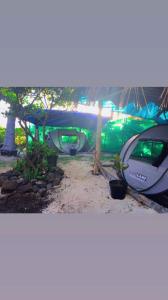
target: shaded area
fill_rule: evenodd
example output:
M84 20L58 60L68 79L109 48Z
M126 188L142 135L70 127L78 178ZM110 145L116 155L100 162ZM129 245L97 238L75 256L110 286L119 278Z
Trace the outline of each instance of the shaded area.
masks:
M47 174L45 180L33 180L29 181L24 179L19 173L13 170L8 171L0 174L0 191L1 189L0 198L0 213L41 213L43 209L47 207L52 200L51 197L49 200L48 195L49 191L55 186L59 185L63 177L64 173L60 168L56 167L55 170Z
M138 203L134 198L129 195L128 194L124 200L116 200L110 197L109 183L102 175L96 176L92 174L92 169L93 159L89 156L80 156L78 160L78 155L71 159L71 157L66 157L65 161L60 155L58 162L59 166L64 169L65 175L61 183L61 185L56 191L52 190L50 197L54 197L54 201L44 210L44 213L111 213L120 213L151 214L155 214L156 212L142 204ZM106 161L108 162L108 157L106 157Z
M116 121L111 121L113 120L107 121L104 125L102 129L101 140L101 147L103 152L114 153L119 153L121 150L124 143L131 137L138 134L147 129L156 125L156 122L152 120L148 120L130 117L124 119L120 119ZM87 142L82 150L83 151L88 151L88 149L93 150L95 143L95 130L90 130L86 128L78 127L56 127L46 126L46 135L56 130L63 129L71 131L73 129L80 133L85 134ZM74 138L69 138L68 136L62 136L63 141L70 145ZM42 126L38 126L40 142L43 142ZM35 135L35 126L32 124L30 128L33 135Z
M148 198L163 206L164 207L168 208L168 191L167 193L155 195L149 196L147 196Z

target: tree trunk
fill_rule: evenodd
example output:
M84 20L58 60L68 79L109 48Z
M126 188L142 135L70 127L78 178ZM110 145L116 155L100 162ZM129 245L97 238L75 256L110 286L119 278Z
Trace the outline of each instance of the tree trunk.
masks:
M102 123L102 114L101 116L102 108L102 102L103 101L99 100L99 111L97 119L97 128L96 141L96 145L94 161L94 166L93 173L94 175L98 175L100 173L99 166L101 151L101 139Z
M47 142L46 141L46 126L44 124L42 128L43 136L43 143Z
M39 129L37 125L35 128L35 137L36 141L39 141Z
M9 112L7 120L7 123L5 137L3 147L1 149L1 154L4 155L16 155L17 151L16 153L15 136L15 120L16 120L14 116Z
M26 131L25 135L26 133L26 154L28 151L28 146L29 144L28 139L28 135Z

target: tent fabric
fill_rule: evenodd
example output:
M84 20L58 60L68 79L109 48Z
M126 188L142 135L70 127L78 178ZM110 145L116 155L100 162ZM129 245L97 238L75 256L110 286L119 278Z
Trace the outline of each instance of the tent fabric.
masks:
M144 119L151 119L155 120L158 124L164 124L168 123L168 111L166 112L167 111L162 112L162 111L155 103L151 102L147 105L141 108L137 108L135 104L134 103L130 103L126 106L123 108L123 112L132 116L140 117Z
M142 87L125 88L120 87L116 88L103 88L98 89L97 93L97 99L101 98L103 101L103 107L110 107L114 111L120 111L124 113L128 114L132 116L136 116L147 119L154 119L160 124L167 123L168 116L166 115L168 111L168 88L160 87L148 87L140 88ZM81 102L86 104L90 102L90 97L89 92L84 96L86 97L81 97ZM158 116L161 115L163 116Z
M95 130L97 126L97 115L96 115L89 113L74 112L70 111L51 110L49 110L44 111L48 114L48 118L46 124L46 126L62 127L75 127L86 128L91 130ZM37 126L42 126L43 122L43 116L42 118L38 118L38 112L37 115L29 115L24 119L27 121L36 125ZM103 117L102 119L103 125L110 119L108 118Z
M115 153L119 153L124 143L130 138L134 135L136 135L149 128L158 125L152 120L142 120L138 118L130 117L121 119L114 121L110 120L106 123L102 129L101 140L101 148L102 152ZM71 133L73 129L79 132L79 133L83 133L86 137L87 141L84 151L90 151L94 149L95 145L95 131L82 128L70 128L50 127L46 126L46 135L51 134L56 130L62 131L64 136L64 130ZM39 127L39 133L40 141L43 142L43 138L42 127ZM33 136L35 133L35 125L30 125L30 129ZM66 137L64 137L64 142L71 143L71 138L70 140ZM29 138L30 143L32 138Z
M77 152L81 151L84 147L87 141L86 135L83 133L73 129L71 130L60 129L58 130L57 130L50 132L49 136L52 140L56 147L61 151L65 153L69 154L71 148L76 149ZM77 143L74 144L72 140L68 141L67 137L69 136L75 136L77 139ZM65 141L63 142L61 138L63 135L65 139L66 137L66 143Z
M126 89L122 88L113 88L100 88L99 89L87 88L83 89L83 96L80 95L81 103L85 104L89 104L92 98L99 99L103 100L103 107L107 107L111 108L111 111L119 111L132 116L140 117L144 119L150 119L154 120L159 124L168 124L168 88L159 87L131 88ZM47 126L64 127L77 127L86 128L92 130L96 130L97 120L97 115L89 113L77 112L71 111L51 110L45 110L41 115L41 111L37 112L33 115L27 115L24 119L40 127L43 123L44 117L44 112L48 115ZM103 117L102 119L103 125L110 119Z
M60 127L76 127L85 128L91 130L96 130L97 124L97 115L89 113L77 112L68 111L52 110L50 111L48 110L44 111L48 114L48 118L46 124L46 126ZM152 103L149 103L147 107L145 106L140 109L136 107L135 103L130 103L120 111L126 114L136 117L140 117L144 119L150 119L155 121L156 123L161 124L168 124L168 112L164 112L160 111L158 106L155 104L151 102ZM29 122L36 125L37 126L42 126L44 117L39 118L37 113L37 117L36 115L28 115L28 116L24 118ZM102 120L103 126L108 122L110 118L106 117L102 117ZM113 107L113 111L118 111L118 109Z

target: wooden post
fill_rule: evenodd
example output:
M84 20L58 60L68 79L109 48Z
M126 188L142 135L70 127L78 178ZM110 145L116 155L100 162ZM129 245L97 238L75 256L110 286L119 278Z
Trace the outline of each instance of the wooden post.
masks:
M94 159L94 163L93 174L96 175L100 174L99 165L101 153L101 139L102 123L102 114L101 116L102 110L102 100L99 100L98 105L99 105L99 109L97 119L97 125L96 142L96 146Z
M36 141L39 141L39 129L37 125L35 128L35 137Z

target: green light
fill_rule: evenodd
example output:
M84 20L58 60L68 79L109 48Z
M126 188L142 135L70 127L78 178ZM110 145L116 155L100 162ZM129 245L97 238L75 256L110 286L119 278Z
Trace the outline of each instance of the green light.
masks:
M119 127L121 130L123 128L123 124L119 123L120 124L115 124L114 127Z
M61 139L62 143L67 143L74 144L78 142L78 137L76 136L61 136Z
M157 124L153 121L149 120L138 119L131 117L126 118L128 119L119 119L115 121L109 120L105 125L102 130L101 139L102 143L102 147L101 147L103 152L116 153L120 152L123 144L130 138L134 135L136 135L149 128ZM95 143L96 130L92 131L85 128L73 127L56 127L46 126L46 134L52 131L59 129L66 129L70 130L74 129L85 134L88 140L89 146L93 146ZM66 136L62 136L62 142L69 143L76 143L76 137L69 138ZM43 141L42 127L39 127L40 142L44 142ZM31 124L30 129L32 134L35 135L35 126ZM159 151L161 150L156 150L160 147L158 144L155 148L155 152ZM148 151L149 147L145 147L143 144L144 151ZM29 142L31 142L31 138L29 136ZM150 151L149 153L148 155L150 155Z

